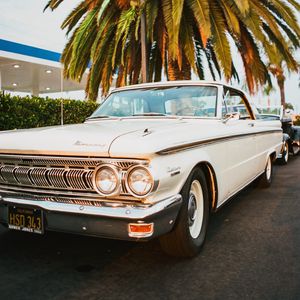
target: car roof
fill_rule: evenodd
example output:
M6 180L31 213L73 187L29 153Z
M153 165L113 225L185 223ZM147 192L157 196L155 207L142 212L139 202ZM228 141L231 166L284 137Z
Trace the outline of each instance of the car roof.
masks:
M215 81L208 81L200 80L196 81L192 80L182 80L180 81L173 81L155 82L138 84L121 87L115 89L111 91L111 93L121 91L138 89L143 88L167 87L174 86L195 86L204 85L217 86L221 86L230 88L238 90L242 92L244 92L243 91L239 89L223 83Z

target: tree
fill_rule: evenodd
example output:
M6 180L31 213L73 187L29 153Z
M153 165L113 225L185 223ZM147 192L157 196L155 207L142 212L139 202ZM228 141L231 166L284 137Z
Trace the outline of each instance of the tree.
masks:
M285 87L285 82L286 78L284 74L284 59L279 51L274 47L273 52L272 63L269 63L268 68L268 69L271 73L276 79L279 88L280 94L281 104L284 108L286 106Z
M289 103L286 103L284 108L287 110L294 110L294 108L293 104Z
M70 38L63 52L62 59L64 66L64 75L69 78L79 80L87 66L91 63L86 92L89 98L96 99L100 84L104 95L109 90L113 77L117 77L116 82L117 86L136 83L140 80L141 62L140 23L141 13L145 14L147 22L147 43L150 81L160 81L164 71L168 80L183 79L190 79L192 70L200 79L204 78L205 59L213 78L223 77L227 80L238 77L232 56L231 43L235 45L242 59L248 86L250 92L255 92L257 88L270 81L267 65L262 57L266 57L273 64L274 46L278 49L288 69L296 72L298 68L295 59L288 46L288 40L295 49L299 47L300 30L294 10L300 11L300 6L296 0L288 0L289 4L282 0L147 0L142 5L140 1L118 0L83 0L69 15L62 24L62 28L67 30ZM64 0L50 0L47 6L54 11Z

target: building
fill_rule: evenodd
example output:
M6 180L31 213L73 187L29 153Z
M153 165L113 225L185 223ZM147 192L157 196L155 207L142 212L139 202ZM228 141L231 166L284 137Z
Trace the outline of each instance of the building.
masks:
M80 83L69 80L63 79L62 72L62 65L60 62L61 53L51 51L7 40L0 39L0 90L22 93L31 94L35 96L41 95L39 96L47 95L55 97L61 97L68 98L68 92L73 91L83 91L85 88L87 78L87 74L85 73ZM80 98L83 99L85 93L81 92Z

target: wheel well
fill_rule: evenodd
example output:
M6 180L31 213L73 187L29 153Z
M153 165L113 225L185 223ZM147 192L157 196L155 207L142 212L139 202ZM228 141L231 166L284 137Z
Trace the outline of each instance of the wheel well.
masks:
M272 152L270 155L272 159L272 161L273 163L276 159L276 152Z
M201 162L195 167L201 168L204 172L206 180L207 181L210 200L210 209L211 211L215 211L217 206L218 194L217 185L217 181L216 176L214 170L211 165L207 162Z

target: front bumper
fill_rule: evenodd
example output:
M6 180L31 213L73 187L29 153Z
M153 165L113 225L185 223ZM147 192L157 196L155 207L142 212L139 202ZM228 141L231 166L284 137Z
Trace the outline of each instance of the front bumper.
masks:
M8 206L14 206L38 208L43 210L45 230L71 233L125 240L148 240L166 233L172 230L182 202L182 197L178 194L152 205L132 205L115 203L99 207L41 201L20 198L12 196L8 196L0 197L0 222L4 224L8 224ZM154 223L154 228L152 236L129 237L128 226L129 223Z

